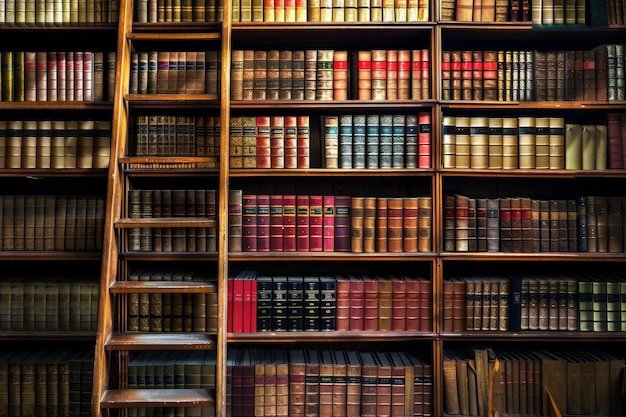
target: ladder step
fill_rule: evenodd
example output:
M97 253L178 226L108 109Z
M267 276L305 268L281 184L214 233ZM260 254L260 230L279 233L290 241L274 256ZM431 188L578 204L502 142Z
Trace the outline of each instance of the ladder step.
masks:
M212 335L199 333L161 333L157 334L153 333L121 333L111 335L105 347L109 351L148 350L210 350L215 349L215 342Z
M109 390L105 391L101 400L101 408L122 408L145 407L214 407L215 403L213 398L206 390L200 389L127 389L123 390Z
M212 293L216 292L216 283L205 281L116 281L111 284L110 289L112 293L120 294L125 293L144 293L148 292L155 293Z

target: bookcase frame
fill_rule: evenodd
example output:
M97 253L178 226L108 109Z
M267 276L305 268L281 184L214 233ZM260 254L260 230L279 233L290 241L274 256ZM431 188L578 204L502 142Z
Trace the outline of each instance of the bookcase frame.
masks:
M518 36L530 44L538 45L547 32L534 29L530 23L468 23L439 21L441 0L431 4L429 22L408 24L258 23L231 22L231 2L224 3L224 20L219 29L222 67L219 99L221 126L218 184L218 250L216 258L218 277L218 329L215 346L217 353L215 410L218 416L226 416L226 354L228 346L255 344L284 346L314 342L325 344L352 344L383 346L387 342L416 342L430 347L434 372L434 415L443 416L443 349L448 342L526 342L531 340L546 343L576 342L593 344L607 342L623 345L626 340L624 334L611 334L544 332L517 333L507 332L471 332L451 333L442 331L442 287L445 263L459 261L473 263L560 262L572 263L599 262L610 267L623 265L626 260L626 254L552 253L463 253L443 251L443 206L444 184L448 179L483 180L500 178L539 182L544 179L575 180L582 177L594 181L626 179L625 170L591 171L441 169L442 115L445 111L566 111L582 112L588 109L604 111L622 111L626 109L625 102L531 102L445 101L441 99L441 55L446 37L451 33L460 37L479 30L481 44L502 33L509 37ZM383 178L391 182L397 177L428 182L433 198L433 250L429 253L407 254L304 253L295 255L274 253L228 253L228 190L258 177L270 182L284 179L316 178L322 181L335 177ZM349 264L353 262L383 262L391 264L407 261L426 264L431 271L433 331L428 333L364 332L338 332L321 334L308 332L228 334L226 329L227 281L231 267L243 267L248 264L307 262L332 262ZM366 102L350 101L328 102L250 101L230 101L230 55L234 44L268 49L295 34L299 45L340 44L333 36L339 34L357 43L360 36L365 48L368 36L395 39L413 33L428 33L431 64L431 99L416 101ZM432 138L432 169L413 170L279 169L230 169L228 160L229 124L231 113L269 112L283 111L318 114L359 111L372 112L380 108L390 111L413 111L421 109L431 111L433 131ZM116 224L119 228L125 196L121 165L129 161L124 155L129 116L129 102L138 101L147 106L174 106L194 108L193 101L203 97L128 95L130 60L130 41L169 39L184 40L207 39L214 34L203 34L204 27L146 24L133 24L133 0L122 0L118 33L118 62L113 117L112 161L108 174L108 192L101 288L100 315L96 348L96 362L94 375L93 416L101 416L106 407L113 407L121 399L111 398L102 404L110 372L107 345L113 328L111 290L116 286L119 251ZM568 46L568 33L579 31L578 37L589 36L592 43L625 32L626 27L611 28L557 29L550 32ZM155 259L170 259L171 256L153 255ZM186 175L183 170L171 174Z

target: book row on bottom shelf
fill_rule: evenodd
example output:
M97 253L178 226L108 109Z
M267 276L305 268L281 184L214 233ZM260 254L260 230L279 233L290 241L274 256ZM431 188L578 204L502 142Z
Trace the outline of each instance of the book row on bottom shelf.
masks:
M0 351L0 414L7 416L33 416L37 415L67 417L89 415L91 408L91 400L93 381L93 372L94 360L93 351L69 351L65 350L49 351L17 350L17 351Z
M231 383L227 395L227 406L231 416L269 416L340 415L369 417L386 415L391 416L431 416L433 409L433 371L431 360L425 355L414 350L388 349L377 351L354 348L251 348L237 347L229 350L227 370Z
M444 348L443 362L444 412L453 415L480 415L487 410L504 414L547 415L554 412L572 415L624 415L624 392L623 383L625 358L622 352L606 347L594 349L575 346L555 351L548 347L531 349L515 347L503 347L487 348L478 344Z

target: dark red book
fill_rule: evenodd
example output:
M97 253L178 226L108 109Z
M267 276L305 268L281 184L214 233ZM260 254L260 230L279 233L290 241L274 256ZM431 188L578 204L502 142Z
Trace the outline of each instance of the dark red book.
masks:
M256 212L257 220L257 251L265 252L270 251L270 195L257 195L257 214Z
M314 349L308 349L306 352L307 360L305 370L305 396L306 400L305 409L305 416L315 416L319 415L320 376L320 359L318 350Z
M246 252L257 252L257 195L247 194L243 196L242 215L242 249Z
M352 275L349 276L350 290L350 305L349 328L351 331L358 330L363 330L364 320L364 296L365 298L364 289L364 280L360 277Z
M345 331L350 330L350 305L351 297L350 280L347 276L337 275L336 278L336 331Z
M297 251L296 236L297 227L296 220L297 218L296 213L296 195L283 195L283 251Z
M324 221L323 210L323 197L317 195L309 196L309 251L323 251L323 246Z
M241 327L243 332L252 332L251 319L251 310L256 310L256 306L252 307L252 281L256 282L252 276L249 274L245 276L245 278L241 279L242 283L242 323Z
M310 248L309 243L309 236L310 230L309 225L310 215L309 196L304 196L300 195L296 197L296 245L297 251L309 251Z
M243 332L243 311L244 293L243 280L240 275L233 279L233 330L231 330L235 333L239 333Z
M378 330L379 300L378 285L378 281L375 277L369 276L363 276L364 286L364 307L363 326L363 330L370 331Z
M418 278L419 286L419 292L420 296L419 300L420 314L420 324L419 331L433 331L432 316L432 289L431 282L423 278Z
M421 312L420 303L420 284L418 280L412 277L404 276L404 279L406 283L406 331L420 331L420 316Z
M392 290L392 319L391 330L398 331L404 331L406 328L406 310L407 284L405 280L397 276L391 276Z
M283 195L270 195L270 234L269 239L270 247L270 251L283 251Z
M418 132L418 168L431 168L432 141L431 137L432 131L431 115L430 111L419 112L418 123L419 127Z
M452 331L453 321L453 288L452 281L446 279L443 281L442 304L441 308L442 320L442 328L444 332L448 332Z
M306 402L305 397L305 384L306 366L305 353L303 349L288 349L289 361L289 416L301 417L305 417L305 406Z
M255 272L254 276L251 276L249 280L249 303L250 307L249 318L250 322L249 327L250 332L257 332L257 293L258 287Z
M391 415L392 391L392 366L385 352L375 352L374 356L378 365L377 384L377 401L376 408L378 416L387 416Z
M323 252L334 252L335 248L335 196L323 196Z
M234 278L229 278L227 281L227 332L233 332L233 321L234 287Z
M334 246L336 252L349 252L351 247L350 236L350 217L351 196L334 196L335 204L335 216L334 220L335 226L334 231L335 239Z

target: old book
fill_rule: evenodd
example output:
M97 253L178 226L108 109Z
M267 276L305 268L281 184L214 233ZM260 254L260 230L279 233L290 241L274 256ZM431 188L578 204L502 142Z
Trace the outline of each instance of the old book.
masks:
M283 251L297 251L297 222L296 195L283 195Z
M309 224L310 218L310 205L309 196L303 195L298 195L296 198L296 247L297 251L310 251L310 228Z
M309 251L323 251L323 239L324 225L323 208L324 210L323 201L323 196L315 195L310 195L309 200Z

